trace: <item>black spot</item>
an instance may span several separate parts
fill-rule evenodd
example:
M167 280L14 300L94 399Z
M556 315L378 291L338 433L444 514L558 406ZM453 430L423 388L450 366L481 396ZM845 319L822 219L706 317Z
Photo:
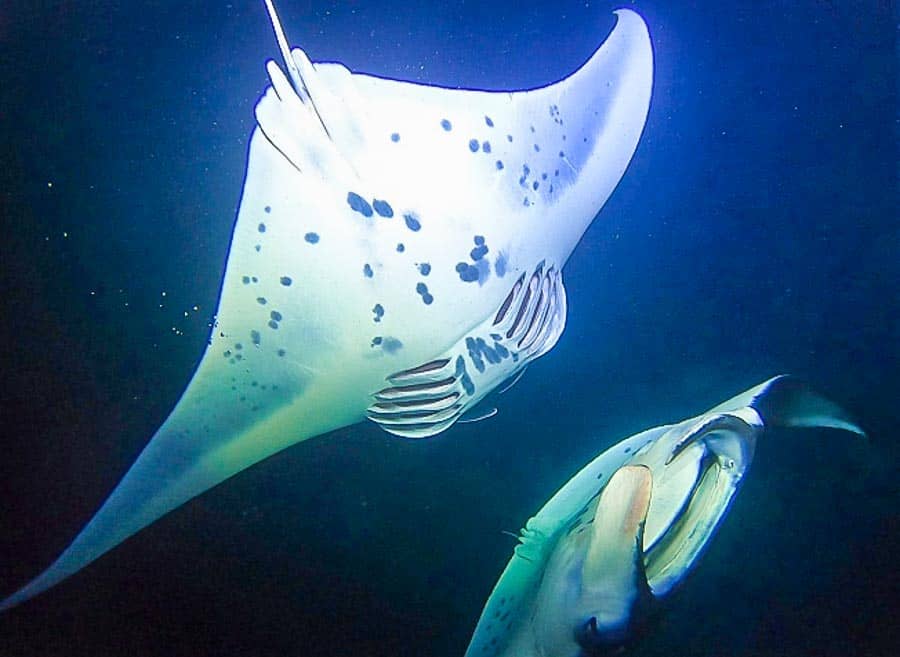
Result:
M363 268L363 272L365 277L370 278L374 277L373 276L373 271L371 267L368 263L366 263Z
M431 265L428 263L420 263L418 266L419 271L422 276L429 276L431 269Z
M260 305L264 305L267 303L267 299L264 297L257 297L257 301Z
M490 127L494 127L494 124L491 118L487 116L485 116L485 121L487 126Z
M266 231L266 225L263 223L259 223L258 228L258 232L261 233L265 233Z
M502 170L504 167L504 165L502 161L498 160L496 162L496 166L497 170Z
M398 243L396 248L396 252L401 253L405 251L405 247L403 243Z
M281 357L285 356L286 352L284 349L279 349L277 350L277 354L280 358ZM274 385L273 388L274 390Z
M385 337L382 342L382 346L383 350L389 353L394 353L400 349L401 349L403 345L401 341L395 338L391 337Z
M264 212L267 213L271 213L271 207L269 206L265 206L264 208Z
M286 276L282 276L280 279L281 284L284 286L289 286L292 284L292 280L290 277Z
M416 232L421 229L421 224L418 218L414 213L408 213L404 214L404 218L406 225L411 231Z
M268 322L268 326L273 329L278 329L279 327L278 322L274 321L275 320L271 320Z
M242 279L242 283L245 284L245 285L250 283L250 277L248 276L243 276Z
M478 140L472 138L469 142L469 150L474 153L478 151L479 149L479 144Z
M355 211L360 213L366 217L371 217L373 213L373 209L368 202L356 193L351 191L352 192L348 192L347 201L350 207Z
M477 267L467 264L469 263L461 262L455 266L460 278L464 282L474 282L478 280L479 274Z
M491 146L490 142L486 141L485 140L482 144L482 151L485 153L491 153Z
M383 217L388 218L393 218L394 212L391 206L387 201L375 199L373 202L373 206L376 213Z
M250 334L251 336L251 340L254 345L259 346L261 341L261 334L256 330L251 330Z
M275 321L277 322L281 321L283 316L280 312L273 310L270 313L270 318Z

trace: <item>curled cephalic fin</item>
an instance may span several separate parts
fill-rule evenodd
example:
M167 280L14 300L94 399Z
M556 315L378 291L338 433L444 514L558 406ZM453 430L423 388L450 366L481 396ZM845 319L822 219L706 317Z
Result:
M403 437L420 438L436 435L456 422L490 392L505 382L518 376L530 362L552 348L564 329L566 316L566 298L560 270L541 262L530 275L523 274L515 283L495 314L462 338L448 351L425 363L387 376L390 386L373 394L374 401L367 410L368 418L389 432Z
M846 411L814 390L800 378L790 375L778 375L713 408L710 412L733 413L745 407L750 407L756 411L765 425L771 427L788 427L829 428L847 431L865 437L865 432Z

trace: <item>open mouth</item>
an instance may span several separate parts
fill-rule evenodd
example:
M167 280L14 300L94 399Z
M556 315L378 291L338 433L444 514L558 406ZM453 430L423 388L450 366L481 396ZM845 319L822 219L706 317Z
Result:
M695 564L723 519L753 458L755 435L753 418L744 419L728 413L705 418L692 426L677 425L659 440L649 445L645 452L637 454L632 464L650 468L653 479L651 500L644 527L643 546L644 569L650 590L655 597L665 596L685 577Z

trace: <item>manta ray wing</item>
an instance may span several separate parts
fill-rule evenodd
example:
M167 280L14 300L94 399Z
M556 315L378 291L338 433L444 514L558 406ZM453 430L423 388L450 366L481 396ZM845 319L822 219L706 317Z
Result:
M652 54L645 24L635 13L623 9L609 38L580 70L558 83L530 91L492 92L447 89L355 74L339 64L312 64L301 50L292 50L288 78L273 61L267 66L272 83L258 103L242 195L210 344L195 374L176 407L103 506L56 562L30 583L0 604L0 610L16 605L64 579L167 512L254 463L304 439L360 421L391 374L418 371L455 346L473 362L485 356L499 373L483 379L488 387L506 380L524 362L493 364L499 348L473 354L465 332L502 315L504 299L516 298L522 309L506 317L511 337L534 358L550 348L563 328L565 309L560 268L619 180L636 147L648 109L652 76ZM465 355L455 355L450 365L473 404L480 397L466 371ZM409 435L429 435L450 425L456 417L442 406L440 419ZM530 273L537 286L527 290L514 287Z

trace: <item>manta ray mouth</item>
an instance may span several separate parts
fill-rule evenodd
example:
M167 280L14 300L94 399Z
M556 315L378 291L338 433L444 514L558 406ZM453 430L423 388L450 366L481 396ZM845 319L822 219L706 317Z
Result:
M647 584L654 597L666 596L693 568L727 513L742 478L752 460L756 437L751 424L733 415L719 415L704 420L669 440L661 441L640 460L651 469L653 480L652 496L644 528L643 545L643 561Z

